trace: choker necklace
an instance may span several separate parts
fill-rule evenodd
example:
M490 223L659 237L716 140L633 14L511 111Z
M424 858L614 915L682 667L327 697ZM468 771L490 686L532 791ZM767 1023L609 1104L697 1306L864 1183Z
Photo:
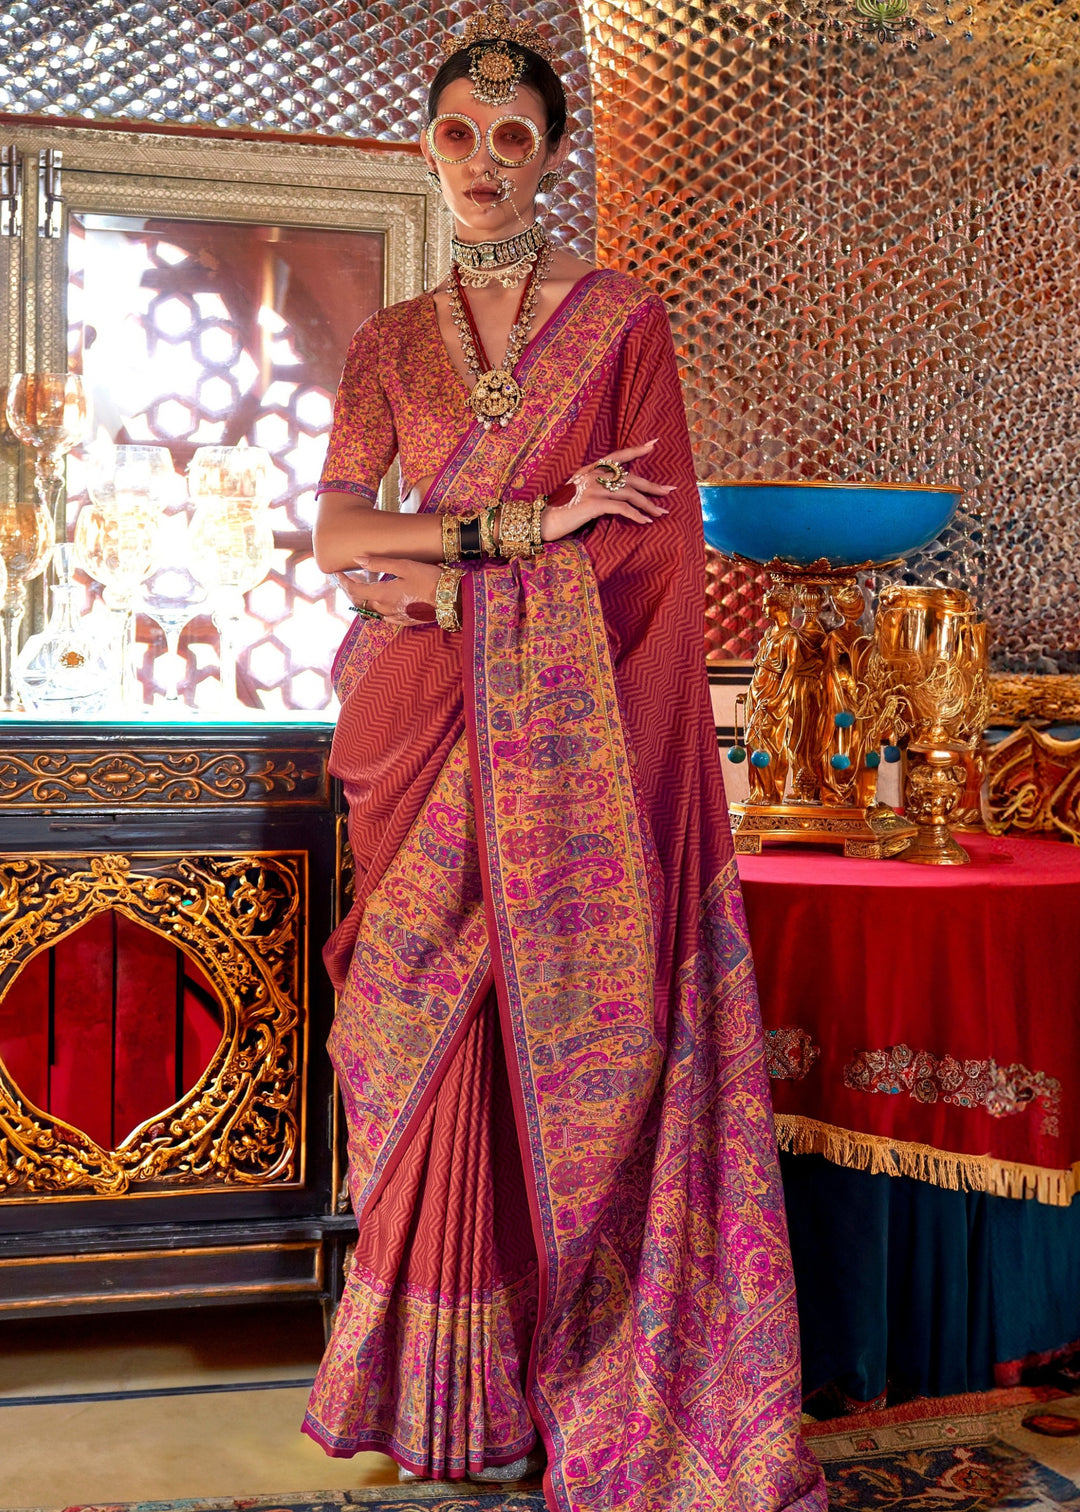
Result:
M469 243L453 238L451 246L452 261L455 266L475 273L510 267L528 258L535 260L541 249L548 244L547 234L540 222L534 222L522 232L501 241Z
M477 419L488 431L496 426L505 427L522 406L524 390L514 377L514 370L528 339L542 283L548 269L552 255L550 245L545 242L530 269L520 300L516 317L510 331L502 364L497 368L490 363L461 285L461 277L456 263L451 266L448 289L452 317L457 331L466 365L476 381L466 401Z

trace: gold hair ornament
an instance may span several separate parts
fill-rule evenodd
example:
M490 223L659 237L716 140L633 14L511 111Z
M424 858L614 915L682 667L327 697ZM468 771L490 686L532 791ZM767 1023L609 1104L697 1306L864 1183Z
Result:
M450 35L443 45L444 58L448 59L460 51L481 42L495 42L510 43L529 50L551 65L556 61L553 47L532 27L523 21L515 22L501 0L492 0L486 10L469 18L460 37Z

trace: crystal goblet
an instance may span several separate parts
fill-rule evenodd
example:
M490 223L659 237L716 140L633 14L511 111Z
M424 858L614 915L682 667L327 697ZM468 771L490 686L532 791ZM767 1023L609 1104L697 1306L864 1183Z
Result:
M243 594L263 581L272 563L274 547L273 530L268 508L248 498L203 498L193 516L190 537L192 569L214 598L213 620L220 634L220 682L225 706L239 707L236 673L240 631L244 613Z
M190 542L193 569L215 599L213 618L220 635L220 683L225 706L238 707L236 667L243 613L243 594L261 583L271 565L274 543L268 504L275 491L275 470L268 452L242 441L234 447L212 446L198 449L188 469L189 494L197 506L191 525Z
M5 570L6 590L0 600L0 708L10 710L18 705L13 676L13 664L18 648L18 637L27 602L27 584L41 574L48 562L53 539L53 524L47 508L42 502L17 501L0 504L0 564Z
M40 499L50 513L56 538L64 533L60 509L64 486L63 456L88 437L90 432L89 406L82 378L75 374L39 372L14 374L8 391L6 409L8 423L19 440L36 449L35 482Z
M80 510L76 525L75 546L79 563L90 576L105 586L105 603L117 616L117 643L120 673L120 703L126 709L138 704L134 652L134 598L138 586L154 567L158 520L175 476L169 451L163 447L123 445L112 448L109 456L92 459L88 477L89 501Z

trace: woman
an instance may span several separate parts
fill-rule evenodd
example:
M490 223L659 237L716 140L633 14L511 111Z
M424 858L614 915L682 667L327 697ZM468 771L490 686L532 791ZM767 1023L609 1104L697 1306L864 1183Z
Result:
M335 670L342 707L332 758L349 800L357 901L326 950L341 1002L330 1045L347 1109L358 1246L305 1427L332 1455L383 1449L412 1477L509 1481L546 1459L545 1493L552 1510L825 1507L820 1471L800 1442L796 1318L754 986L701 660L703 559L700 509L665 305L630 278L593 268L548 242L534 222L534 201L566 156L565 101L542 40L495 3L456 40L432 87L423 150L455 221L454 268L437 291L380 312L357 332L345 368L321 493L315 555L329 573L360 566L381 581L348 582L359 616ZM415 513L375 513L375 489L396 453Z

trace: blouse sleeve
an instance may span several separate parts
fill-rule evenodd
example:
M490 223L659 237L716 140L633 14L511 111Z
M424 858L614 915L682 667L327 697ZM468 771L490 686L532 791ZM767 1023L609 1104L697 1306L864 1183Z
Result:
M376 317L372 317L357 330L350 344L336 398L330 442L317 492L344 492L358 494L374 503L379 485L397 453L398 446L392 411L380 378L380 349Z

